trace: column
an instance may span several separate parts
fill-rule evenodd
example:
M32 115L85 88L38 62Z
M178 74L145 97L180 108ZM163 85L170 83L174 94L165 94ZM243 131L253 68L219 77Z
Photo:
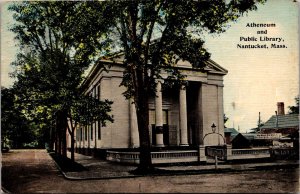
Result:
M209 126L210 131L208 131L208 125L209 127L208 120L208 115L209 111L208 106L209 100L208 93L209 93L207 84L205 83L201 83L201 86L198 95L198 103L200 115L199 113L200 130L199 133L200 131L199 141L201 145L204 145L203 138L207 133L211 132L211 130ZM207 140L206 141L207 143Z
M188 142L187 131L188 130L187 125L187 110L186 93L186 88L185 86L181 86L179 93L179 100L180 118L180 145L183 146L188 146Z
M138 129L137 118L135 104L133 99L131 98L129 101L130 117L130 147L134 148L139 146L139 140Z
M161 85L163 81L164 80L156 80L157 85L156 86L156 90L155 107L155 122L156 140L156 146L158 147L162 147L164 146L163 139L163 119L162 102L162 96Z

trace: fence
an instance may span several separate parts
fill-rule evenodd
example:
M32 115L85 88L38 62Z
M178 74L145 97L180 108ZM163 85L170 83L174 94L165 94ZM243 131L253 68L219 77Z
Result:
M291 148L265 148L243 149L232 149L228 145L227 147L217 146L208 146L204 149L194 150L168 150L156 152L151 152L152 164L165 163L170 163L191 162L195 162L206 161L206 158L213 158L217 155L218 160L222 160L225 161L229 160L250 159L267 158L286 159L298 157L299 151L295 149ZM138 164L139 162L139 152L110 151L107 151L106 159L110 161Z
M270 153L272 158L279 159L299 159L299 151L298 149L288 148L272 148L274 149L270 149Z
M152 163L154 164L161 163L170 163L191 162L197 162L198 160L199 154L197 150L185 150L183 151L167 151L155 152L151 152ZM138 164L139 162L139 152L131 152L111 151L107 151L107 155L106 159L110 161L120 162Z
M269 158L270 156L270 149L268 148L258 148L254 149L232 149L232 154L228 159L232 160L237 159L250 159L265 158Z

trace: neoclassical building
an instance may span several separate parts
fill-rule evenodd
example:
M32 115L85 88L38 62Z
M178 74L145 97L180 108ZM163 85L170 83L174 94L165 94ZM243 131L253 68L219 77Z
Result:
M177 67L183 75L186 75L187 85L177 88L168 88L164 87L164 80L157 80L157 90L156 95L151 96L149 102L149 121L150 137L152 146L158 147L200 145L217 145L224 140L218 135L214 135L206 136L203 143L203 138L206 134L211 133L211 126L214 122L216 126L216 132L224 135L223 104L223 77L227 74L227 70L223 68L212 60L208 60L203 71L194 69L188 61L179 61ZM139 147L139 139L135 107L131 100L126 100L122 93L126 90L120 86L122 79L124 67L122 62L124 58L121 52L113 57L104 59L100 61L101 65L96 65L92 68L82 86L86 95L90 95L101 100L108 99L113 101L112 108L112 112L114 119L114 123L108 123L106 127L100 126L100 123L96 122L88 126L78 126L76 133L76 146L77 150L82 150L92 148L103 149L126 148L132 148ZM101 66L109 67L109 71L105 71ZM167 74L162 73L162 77L167 77Z

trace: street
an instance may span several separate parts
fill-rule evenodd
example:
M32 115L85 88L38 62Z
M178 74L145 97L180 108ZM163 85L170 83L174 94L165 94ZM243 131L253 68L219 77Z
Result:
M120 192L125 193L129 192L140 193L138 192L156 193L160 192L167 193L190 192L205 193L247 193L255 193L259 192L268 193L285 193L290 192L294 193L299 192L299 177L298 172L299 168L293 169L264 170L262 171L247 171L235 173L213 174L190 175L170 176L152 176L131 178L98 180L73 181L67 180L61 175L52 159L45 150L12 150L8 153L2 153L2 188L13 193L38 193L42 192L51 193L64 193L68 192L75 193L105 193Z

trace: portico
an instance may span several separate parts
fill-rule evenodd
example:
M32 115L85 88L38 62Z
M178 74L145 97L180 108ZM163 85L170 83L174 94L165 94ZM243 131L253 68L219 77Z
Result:
M155 101L155 130L156 142L155 146L158 147L162 147L167 146L164 144L164 134L164 130L169 130L168 128L164 128L163 125L163 107L162 88L163 80L157 80ZM188 135L187 122L187 111L186 92L186 88L185 86L181 86L179 90L179 124L180 142L180 146L188 146L188 138L187 133ZM165 135L168 134L170 133L165 133ZM167 114L164 115L167 116Z

